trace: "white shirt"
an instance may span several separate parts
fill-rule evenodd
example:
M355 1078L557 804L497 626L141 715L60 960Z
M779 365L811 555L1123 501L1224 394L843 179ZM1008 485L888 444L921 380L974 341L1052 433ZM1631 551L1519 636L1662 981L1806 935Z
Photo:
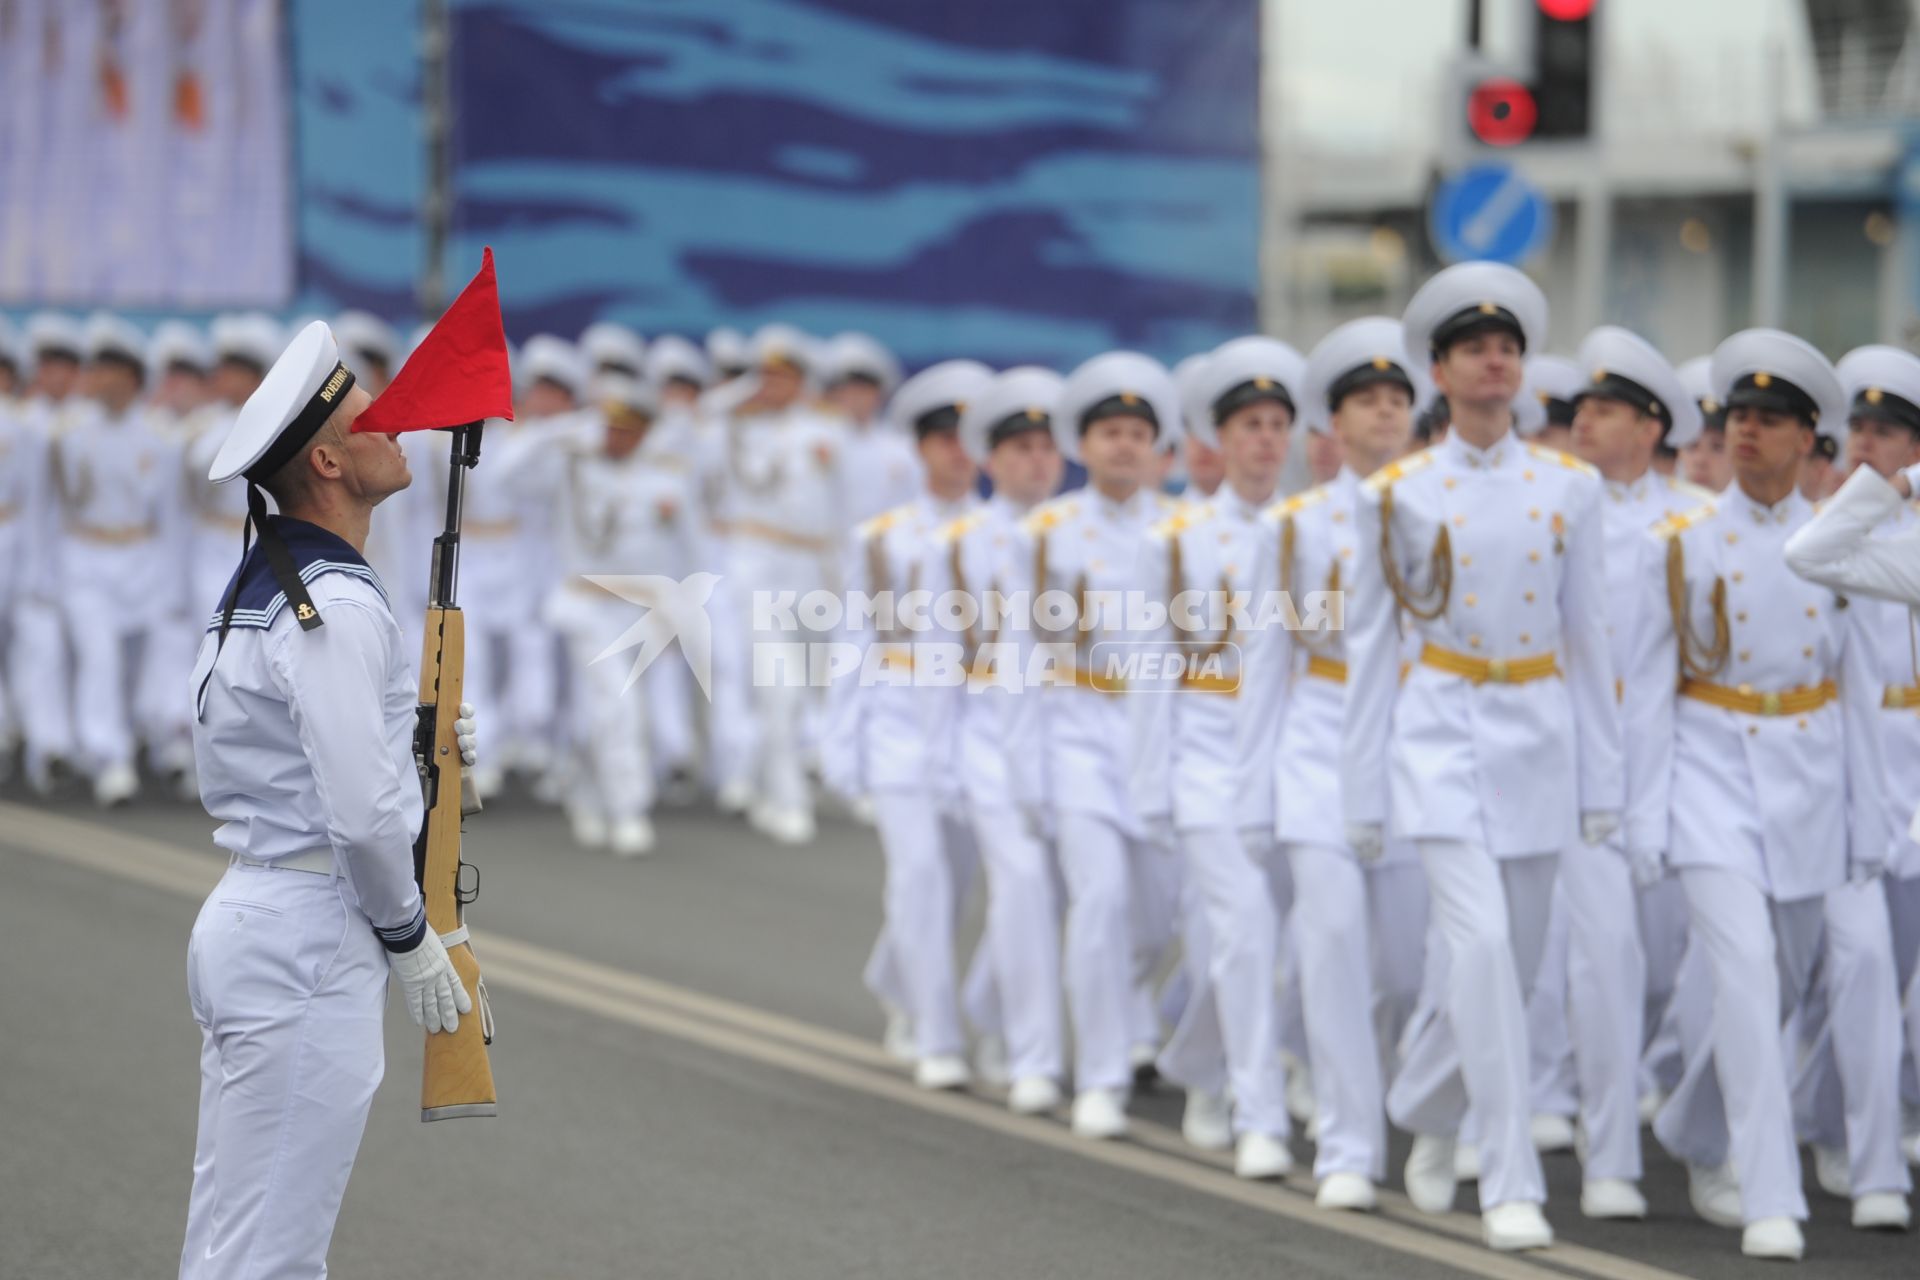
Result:
M377 933L390 950L410 950L426 926L422 899L413 877L413 847L425 809L412 749L418 696L412 670L380 583L362 557L340 538L311 524L274 517L325 625L303 631L272 579L256 543L243 580L242 603L223 647L217 644L218 617L213 618L195 663L189 692L199 699L193 737L199 788L206 811L222 823L213 838L221 848L264 861L330 846Z

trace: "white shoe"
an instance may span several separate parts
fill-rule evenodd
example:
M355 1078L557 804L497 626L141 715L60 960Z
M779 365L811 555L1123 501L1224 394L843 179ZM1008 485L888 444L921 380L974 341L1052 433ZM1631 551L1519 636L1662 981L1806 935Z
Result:
M131 765L122 763L109 766L94 780L94 796L98 805L104 808L127 804L138 795L139 788L138 775Z
M1852 1199L1851 1174L1849 1156L1845 1149L1815 1144L1813 1150L1817 1185L1828 1195L1838 1199Z
M891 1058L902 1063L915 1062L919 1056L910 1017L903 1011L889 1006L884 1006L887 1019L882 1042L884 1052Z
M635 858L652 852L656 843L655 831L649 819L642 817L621 820L613 824L609 840L610 849L614 856L620 858Z
M944 1054L921 1058L915 1067L915 1082L918 1087L928 1090L953 1090L962 1088L971 1082L971 1072L965 1059L958 1055Z
M1710 1167L1688 1164L1689 1201L1698 1215L1712 1225L1735 1230L1742 1226L1743 1214L1739 1187L1730 1166Z
M1484 1239L1490 1250L1512 1252L1548 1248L1555 1238L1538 1204L1525 1201L1510 1201L1490 1207L1482 1213Z
M1124 1096L1120 1091L1109 1089L1088 1089L1076 1095L1072 1108L1071 1124L1072 1132L1079 1137L1098 1140L1120 1138L1128 1131L1128 1121L1124 1106Z
M604 848L609 842L609 829L604 817L597 812L586 808L570 809L568 815L572 838L575 844L586 849Z
M1235 1172L1237 1177L1248 1180L1269 1180L1283 1178L1293 1171L1293 1158L1284 1140L1269 1134L1249 1132L1239 1138L1236 1151Z
M1053 1111L1061 1104L1063 1095L1059 1086L1051 1077L1022 1077L1014 1082L1008 1096L1008 1110L1021 1115L1039 1115Z
M1644 1219L1649 1211L1646 1199L1634 1182L1624 1179L1587 1179L1583 1186L1580 1205L1583 1215L1591 1219L1613 1220Z
M1472 1142L1456 1143L1453 1166L1455 1181L1471 1183L1479 1180L1481 1172L1481 1161L1479 1144Z
M816 835L813 816L804 810L761 807L755 810L752 816L753 825L770 839L780 844L794 846L811 843Z
M1571 1151L1575 1144L1575 1133L1573 1123L1566 1117L1551 1113L1539 1113L1532 1116L1530 1123L1531 1140L1537 1153L1545 1154Z
M974 1069L983 1083L994 1088L1006 1088L1011 1079L1005 1042L998 1034L988 1034L979 1037L974 1049Z
M1415 1137L1411 1151L1404 1168L1404 1178L1408 1196L1417 1208L1426 1213L1441 1214L1451 1212L1457 1187L1455 1169L1456 1141L1452 1137L1422 1134Z
M1282 1053L1285 1070L1284 1104L1294 1122L1303 1126L1313 1126L1317 1117L1317 1107L1311 1070L1307 1063L1290 1054Z
M715 799L716 808L723 814L738 815L747 813L753 807L755 796L751 784L743 780L735 780L720 785L716 792Z
M1745 1225L1742 1241L1742 1254L1755 1258L1798 1261L1804 1256L1804 1240L1798 1223L1790 1217L1769 1217Z
M1315 1196L1316 1206L1324 1209L1360 1212L1371 1212L1377 1208L1377 1198L1374 1184L1362 1175L1344 1172L1331 1174L1321 1180Z
M1867 1230L1907 1231L1911 1225L1910 1210L1906 1196L1896 1192L1878 1192L1862 1195L1853 1201L1852 1224L1855 1229Z
M1188 1090L1181 1128L1182 1135L1189 1145L1204 1150L1215 1151L1224 1150L1233 1145L1229 1105L1223 1096L1211 1094L1203 1090Z

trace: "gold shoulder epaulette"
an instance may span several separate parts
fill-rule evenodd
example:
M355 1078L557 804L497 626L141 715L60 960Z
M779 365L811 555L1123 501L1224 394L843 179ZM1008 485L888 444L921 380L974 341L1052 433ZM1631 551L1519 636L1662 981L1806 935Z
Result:
M1573 455L1564 451L1533 443L1526 443L1526 449L1531 456L1544 460L1554 462L1568 469L1596 477L1600 474L1596 468Z
M1667 488L1671 491L1688 498L1697 503L1705 504L1713 502L1717 496L1713 491L1685 480L1677 476L1664 477Z
M1433 449L1429 447L1388 464L1365 479L1363 485L1369 493L1377 495L1401 479L1416 473L1431 464L1436 456Z
M1651 528L1655 537L1668 538L1677 535L1714 513L1717 508L1714 503L1709 502L1698 507L1662 519Z
M1297 515L1301 512L1326 500L1330 495L1330 486L1321 485L1290 496L1270 506L1264 514L1272 518L1279 519Z
M885 533L913 510L913 504L906 504L881 513L869 519L858 526L857 533L860 538L867 539Z
M955 543L980 524L984 518L984 511L976 510L948 522L937 533L938 540L943 544Z

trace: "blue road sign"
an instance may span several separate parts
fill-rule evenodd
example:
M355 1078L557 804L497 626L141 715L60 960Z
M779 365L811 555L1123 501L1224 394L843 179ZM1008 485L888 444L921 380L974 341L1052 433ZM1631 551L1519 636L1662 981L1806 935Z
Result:
M1545 245L1553 231L1553 205L1543 193L1512 168L1503 164L1482 164L1448 178L1436 190L1429 213L1429 230L1435 249L1445 261L1487 260L1513 264L1525 261Z

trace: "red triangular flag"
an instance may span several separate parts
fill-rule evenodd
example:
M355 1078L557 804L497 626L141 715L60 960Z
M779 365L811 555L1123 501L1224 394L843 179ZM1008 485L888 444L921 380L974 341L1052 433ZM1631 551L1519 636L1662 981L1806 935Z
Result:
M507 346L502 323L492 253L488 247L478 273L420 343L382 394L353 422L354 432L394 433L463 426L490 418L512 419L512 383Z

